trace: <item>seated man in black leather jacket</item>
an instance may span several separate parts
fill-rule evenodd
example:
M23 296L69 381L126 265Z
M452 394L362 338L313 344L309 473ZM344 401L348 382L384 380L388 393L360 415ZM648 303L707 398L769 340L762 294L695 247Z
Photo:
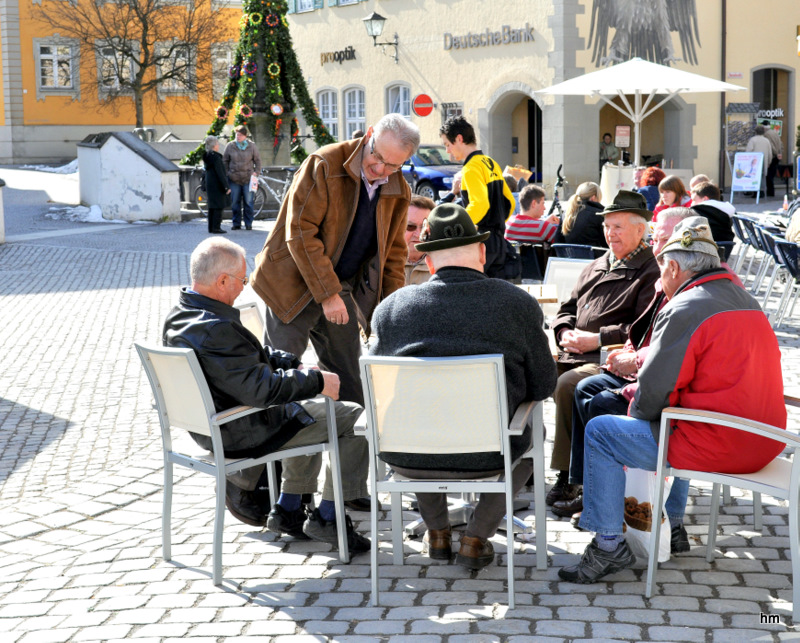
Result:
M167 316L163 330L163 343L168 346L192 348L196 353L218 411L241 405L263 407L263 411L226 424L222 430L224 450L227 457L257 457L280 449L328 441L324 404L310 400L321 394L338 399L339 378L336 374L319 370L304 370L296 355L266 347L240 323L239 311L232 305L247 283L245 251L241 246L221 238L209 238L199 244L191 256L191 288L182 288L179 303ZM300 495L316 490L322 458L318 455L284 459L282 490L278 503L270 510L256 502L253 493L263 468L248 469L227 478L226 505L233 515L245 523L298 537L337 543L330 469L326 475L320 506L307 516ZM365 497L368 467L367 442L363 437L354 435L353 427L362 410L356 403L336 402L336 411L344 500ZM370 545L368 540L354 531L347 516L348 540L351 554L367 551ZM210 438L192 434L201 446L211 449Z

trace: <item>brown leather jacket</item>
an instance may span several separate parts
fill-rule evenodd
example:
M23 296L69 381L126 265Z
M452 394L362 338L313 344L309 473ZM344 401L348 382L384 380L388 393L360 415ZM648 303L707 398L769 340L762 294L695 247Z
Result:
M296 173L290 190L282 204L275 226L256 258L256 266L251 276L251 283L255 291L284 323L289 323L313 299L319 303L341 291L342 287L334 269L344 247L357 208L361 178L362 138L325 146L310 155ZM404 268L407 252L404 236L411 190L400 172L395 172L381 188L376 212L379 274L376 289L380 300L404 285Z

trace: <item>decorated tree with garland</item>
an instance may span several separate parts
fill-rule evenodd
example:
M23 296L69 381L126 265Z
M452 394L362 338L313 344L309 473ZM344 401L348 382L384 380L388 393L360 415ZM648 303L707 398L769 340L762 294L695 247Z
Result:
M286 0L245 0L240 25L240 37L233 61L228 71L228 79L221 102L214 112L214 119L207 131L206 135L219 135L232 117L234 125L250 125L256 117L266 118L267 130L273 135L273 148L277 148L281 142L281 130L288 111L291 115L299 108L311 130L314 139L319 146L335 142L323 123L311 98L294 51L286 16L287 8ZM202 144L183 159L183 164L196 165L200 163L204 148ZM292 116L290 132L291 142L295 144L299 131L297 119ZM299 145L292 153L295 162L301 162L307 153Z

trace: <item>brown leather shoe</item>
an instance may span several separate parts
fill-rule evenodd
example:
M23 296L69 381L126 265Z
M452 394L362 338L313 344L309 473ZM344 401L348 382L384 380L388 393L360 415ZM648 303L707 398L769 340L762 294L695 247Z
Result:
M552 507L552 511L556 516L563 517L570 517L576 513L582 512L583 508L583 497L582 492L571 500L561 500L554 503Z
M442 560L449 560L452 554L452 530L449 525L447 528L438 530L432 529L427 530L423 539L423 553L427 553L430 558Z
M491 564L494 559L494 553L492 545L487 539L476 537L462 536L460 548L456 558L457 563L470 569L477 570Z

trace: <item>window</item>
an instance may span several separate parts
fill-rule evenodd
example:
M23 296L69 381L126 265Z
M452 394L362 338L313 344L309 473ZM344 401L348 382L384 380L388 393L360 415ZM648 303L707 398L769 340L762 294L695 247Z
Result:
M215 100L221 100L223 96L229 80L228 70L233 65L236 43L232 41L225 43L214 43L211 47L213 96Z
M329 0L329 6L341 6L355 4L366 0Z
M338 139L338 107L337 92L332 90L327 90L317 93L317 104L319 111L320 117L329 132L333 137Z
M121 82L129 83L133 79L134 73L134 59L119 47L108 45L98 44L97 49L99 81L100 94L120 93ZM124 87L122 91L129 90L129 87Z
M355 88L345 91L344 95L345 111L345 118L346 138L352 138L352 134L357 130L366 130L365 111L365 94L364 90Z
M444 123L449 117L454 116L463 115L463 103L457 102L453 102L451 103L442 103L441 107L442 111L442 123Z
M397 113L409 118L411 115L411 110L410 89L408 86L399 84L388 87L386 91L386 99L387 113Z
M315 5L316 4L314 0L295 0L295 12L303 12L312 11L316 8Z
M166 94L180 94L193 93L195 89L194 68L194 56L191 46L183 43L174 42L172 43L161 43L157 49L157 54L160 59L157 66L159 76L163 79L158 88L158 92L161 99Z
M80 64L78 40L63 38L57 36L52 38L33 39L35 64L36 86L37 100L42 100L46 97L55 95L70 96L75 99L80 99L80 81L79 74Z

